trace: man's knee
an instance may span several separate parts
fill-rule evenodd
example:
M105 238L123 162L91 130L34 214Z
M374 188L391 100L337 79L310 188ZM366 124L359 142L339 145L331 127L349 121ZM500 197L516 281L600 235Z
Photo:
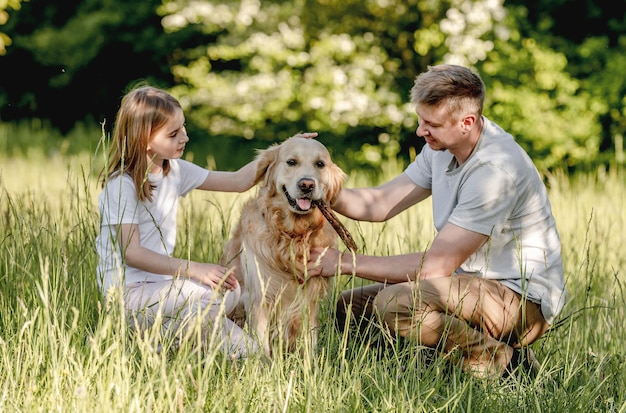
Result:
M397 304L396 299L394 295L389 293L388 289L384 289L375 298L373 302L373 306L375 313L382 322L386 325L393 325L393 320L395 317Z
M392 285L385 288L375 297L373 304L376 314L383 325L393 333L402 328L402 324L407 320L413 318L413 313L415 309L412 290L408 283L401 283Z

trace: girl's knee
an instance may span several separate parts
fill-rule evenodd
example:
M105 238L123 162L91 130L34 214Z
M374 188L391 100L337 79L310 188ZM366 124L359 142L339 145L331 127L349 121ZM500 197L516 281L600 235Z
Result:
M224 296L224 300L225 312L228 314L232 313L236 309L240 303L241 289L239 285L237 285L236 289L228 291Z

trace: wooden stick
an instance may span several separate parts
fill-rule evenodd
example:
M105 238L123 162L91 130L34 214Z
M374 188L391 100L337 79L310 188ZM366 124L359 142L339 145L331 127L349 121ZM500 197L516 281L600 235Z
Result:
M315 202L320 211L327 220L335 230L346 246L354 253L356 253L358 248L354 240L351 235L347 229L343 224L336 216L332 210L323 200L320 200Z

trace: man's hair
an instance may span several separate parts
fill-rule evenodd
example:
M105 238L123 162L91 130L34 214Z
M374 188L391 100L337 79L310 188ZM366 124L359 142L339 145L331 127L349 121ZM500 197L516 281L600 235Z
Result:
M180 103L172 96L163 90L149 86L141 86L132 90L123 97L116 119L106 172L103 178L103 185L108 178L127 173L134 181L139 200L151 200L153 186L148 178L149 162L147 158L147 151L148 145L153 136L167 123L178 109L182 109ZM169 172L169 164L166 159L163 166L164 176Z
M444 64L435 66L429 66L427 71L417 76L410 92L411 102L415 104L425 105L437 108L446 105L450 116L457 117L467 113L473 113L481 117L485 95L485 86L480 76L474 73L469 69L462 66Z

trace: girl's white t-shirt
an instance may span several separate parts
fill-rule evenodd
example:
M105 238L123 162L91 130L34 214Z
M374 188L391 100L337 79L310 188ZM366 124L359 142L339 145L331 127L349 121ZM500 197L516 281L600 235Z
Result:
M151 202L138 200L134 182L129 175L119 175L109 179L99 196L100 232L96 239L96 247L99 258L97 273L99 287L105 296L110 287L144 281L155 281L171 279L171 275L156 274L144 271L128 266L123 262L117 238L117 226L121 224L138 224L140 238L140 244L144 247L163 255L171 256L175 249L178 205L178 199L203 183L210 171L184 160L170 160L170 169L166 177L161 173L147 175L150 182L156 186L152 193L153 198Z
M564 305L565 291L560 241L545 186L531 159L515 141L513 137L491 121L483 117L484 127L478 142L472 154L461 166L456 167L456 161L449 151L434 151L427 145L405 171L409 178L417 185L431 190L434 222L438 232L448 222L468 230L490 236L489 241L464 262L458 270L497 280L518 293L539 304L546 322L552 323Z

